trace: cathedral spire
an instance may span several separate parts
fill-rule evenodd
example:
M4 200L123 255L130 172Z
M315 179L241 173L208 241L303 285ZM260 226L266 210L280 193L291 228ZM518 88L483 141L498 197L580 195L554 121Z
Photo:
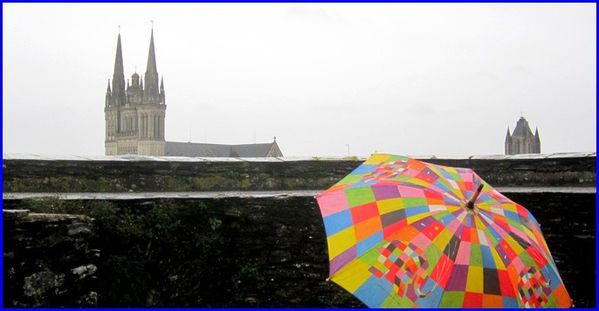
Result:
M161 77L160 88L160 95L159 93L160 99L160 104L165 104L165 95L164 86L163 77Z
M148 58L146 70L145 75L144 103L149 104L157 104L159 100L159 94L158 75L156 65L156 58L155 53L153 32L153 28L152 26Z
M505 147L505 154L507 155L512 154L511 146L512 142L509 126L508 126L504 145Z
M114 74L116 75L121 73L124 74L123 65L122 51L121 42L121 37L119 32L117 42L117 47L115 59Z
M538 127L535 128L534 141L534 152L539 153L541 153L541 148L540 137L538 131Z
M123 62L121 42L121 38L120 33L118 34L117 45L113 77L112 86L113 100L114 104L119 105L125 105L125 82L123 66Z
M105 98L105 106L107 107L111 105L111 97L112 97L110 85L110 79L108 79L108 83Z
M517 154L540 153L540 140L538 136L538 130L537 128L534 135L531 130L528 121L524 117L520 117L513 131L510 136L509 126L506 136L505 147L506 145L506 154Z
M147 64L146 73L157 73L154 43L153 32L153 28L151 31L150 45Z

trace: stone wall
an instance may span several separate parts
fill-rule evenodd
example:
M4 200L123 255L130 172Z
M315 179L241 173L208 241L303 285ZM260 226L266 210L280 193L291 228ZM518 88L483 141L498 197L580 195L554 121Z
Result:
M325 280L328 272L328 262L324 230L319 212L311 197L232 198L177 200L166 199L108 201L46 200L9 200L6 207L19 209L26 208L32 212L82 214L95 219L94 232L86 241L102 255L99 259L80 263L96 265L97 280L89 290L97 293L97 305L105 307L122 306L152 307L163 306L195 307L273 306L361 306L360 302L340 288ZM4 221L10 232L17 231L24 232L22 236L5 234L5 252L13 253L12 260L5 260L5 267L14 272L11 281L5 283L5 306L22 306L33 305L24 287L29 275L45 273L51 276L67 276L73 265L61 265L61 257L52 257L53 249L41 258L27 251L26 236L28 220ZM67 306L78 305L79 295L65 290L50 278L44 292L60 292L60 300L47 295L46 306ZM63 251L62 257L79 257L80 252L75 246ZM40 268L32 267L22 272L26 260L36 260L44 263ZM37 228L56 227L52 223L38 221ZM65 233L63 244L74 244ZM35 247L44 248L45 240L40 240ZM68 231L66 222L62 231Z
M328 272L327 246L321 217L313 196L298 190L326 189L350 172L362 162L357 159L311 159L295 160L273 159L207 159L125 156L94 159L64 158L46 159L5 157L3 161L4 257L4 307L52 306L155 307L165 306L226 307L359 307L363 305L340 287L325 280ZM456 159L425 159L440 164L473 168L483 178L495 187L519 187L506 194L531 210L540 223L561 275L577 307L595 306L595 192L588 189L595 186L595 153L564 156L547 155ZM22 199L15 195L29 196L25 192L47 193L52 192L72 193L77 192L105 193L101 199L78 197ZM289 190L292 196L256 196L246 190ZM167 197L164 192L203 191L201 197ZM154 192L151 198L116 197L113 193ZM523 187L561 187L560 192L529 191ZM241 191L223 198L205 191Z
M21 307L54 306L93 306L97 305L98 294L95 288L98 288L96 275L99 250L89 247L93 240L93 221L89 217L78 215L46 213L26 213L22 211L5 211L3 215L4 221L3 257L4 265L3 270L4 306Z
M285 190L326 189L356 168L363 161L355 159L318 160L314 159L296 160L266 159L243 160L239 159L222 159L210 160L187 158L169 158L165 157L148 159L139 157L106 157L100 160L50 159L25 159L11 158L3 160L3 188L5 192L115 192L249 190ZM562 187L595 186L596 158L595 154L586 155L576 154L568 156L552 156L479 158L457 159L425 159L426 161L453 166L473 168L481 177L494 186L558 186Z
M164 306L241 307L361 307L361 303L334 283L327 282L328 264L326 239L320 213L312 196L267 196L263 197L233 197L193 199L78 200L36 199L5 201L5 208L26 209L36 213L80 214L79 219L95 219L92 226L93 234L86 235L83 244L71 235L73 224L65 220L59 223L47 219L11 218L5 217L4 255L5 271L4 306L71 306L95 302L102 307L121 306L153 307ZM595 306L595 193L509 193L511 198L529 208L539 221L560 273L577 307ZM92 265L98 268L83 287L69 287L77 281L72 269ZM41 275L43 280L41 293L28 291L33 278Z

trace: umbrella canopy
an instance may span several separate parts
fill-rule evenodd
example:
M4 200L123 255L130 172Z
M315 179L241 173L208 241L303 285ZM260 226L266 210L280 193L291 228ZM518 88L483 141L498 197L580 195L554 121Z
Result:
M469 169L440 166L396 155L375 154L350 174L316 197L325 225L330 263L329 278L353 294L370 307L571 307L571 302L536 220L528 210L500 194Z

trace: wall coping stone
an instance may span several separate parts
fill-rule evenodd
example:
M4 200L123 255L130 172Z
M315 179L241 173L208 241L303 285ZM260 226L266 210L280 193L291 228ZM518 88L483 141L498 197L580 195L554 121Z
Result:
M9 154L3 154L3 160L44 160L49 161L53 160L58 161L152 161L175 162L278 162L311 161L319 160L324 161L363 161L367 159L362 157L287 157L245 158L225 158L217 157L213 158L193 157L155 156L131 155L107 156L89 156L67 155L45 155L28 153L26 154ZM441 160L462 159L501 160L509 160L536 159L596 157L596 152L564 152L562 153L530 154L508 155L480 155L458 156L410 155L405 155L410 157L423 160L430 159Z
M257 198L288 197L298 197L315 196L324 190L284 190L282 191L213 191L191 192L96 192L72 193L15 192L3 193L3 200L14 200L31 199L50 198L64 200L123 200L146 199L193 199L216 198ZM495 189L502 193L581 193L596 194L596 187L496 187Z

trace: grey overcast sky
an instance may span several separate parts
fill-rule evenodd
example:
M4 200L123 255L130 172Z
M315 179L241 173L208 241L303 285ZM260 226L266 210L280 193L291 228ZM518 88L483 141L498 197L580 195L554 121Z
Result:
M538 127L544 153L596 150L596 4L3 4L3 153L32 153L52 155L104 155L104 103L107 80L112 77L118 29L120 24L126 78L145 71L151 24L153 19L158 71L164 78L166 97L166 140L234 144L272 141L274 135L285 156L346 156L348 143L351 155L366 156L376 151L400 154L450 156L481 154L503 154L507 127L513 128L522 113L533 128Z

